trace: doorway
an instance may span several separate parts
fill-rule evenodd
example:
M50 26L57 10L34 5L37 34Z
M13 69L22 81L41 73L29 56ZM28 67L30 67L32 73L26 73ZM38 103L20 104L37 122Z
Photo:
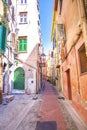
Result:
M20 67L16 69L14 73L14 89L23 90L24 90L25 77L25 73L23 69L23 68Z
M72 100L72 92L71 87L70 74L70 70L69 68L66 72L67 76L67 84L68 96L69 100Z

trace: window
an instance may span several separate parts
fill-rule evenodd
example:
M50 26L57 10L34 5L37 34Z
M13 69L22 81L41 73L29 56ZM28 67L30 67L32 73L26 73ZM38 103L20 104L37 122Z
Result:
M21 4L26 4L27 2L27 0L21 0Z
M0 51L1 51L5 52L6 48L6 44L7 32L7 28L3 25L5 24L1 24L0 27Z
M85 11L86 18L87 20L87 0L83 0L84 7Z
M27 37L25 36L23 37L19 37L18 47L18 51L21 52L26 52L27 50Z
M81 73L83 73L87 72L87 59L85 50L85 46L83 45L79 50L80 63L81 69Z
M20 23L24 23L22 24L27 23L27 12L20 12Z
M53 51L56 47L56 30L54 30L53 42Z
M63 0L59 0L59 13L61 16L62 6Z
M58 24L57 27L57 32L58 38L60 41L63 40L65 41L66 39L66 35L65 28L64 24Z
M9 5L8 4L8 0L3 0L5 4Z

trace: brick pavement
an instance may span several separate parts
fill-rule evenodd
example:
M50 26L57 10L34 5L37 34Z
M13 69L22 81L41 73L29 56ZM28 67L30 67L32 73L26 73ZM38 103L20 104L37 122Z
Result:
M52 130L66 130L67 127L63 117L63 115L58 102L54 91L53 92L52 85L50 83L46 82L45 83L45 90L44 90L42 103L40 109L39 115L41 118L39 119L40 123L39 123L40 125L36 126L39 127L35 130L44 130L42 129L46 130L50 130L49 128L50 126L47 127L45 128L47 129L43 128L44 126L43 124L41 129L41 124L42 123L46 125L46 121L48 123L49 121L49 125L52 125L54 128L53 124L54 124L56 123L57 127L58 128L54 127L56 128ZM52 122L56 122L54 123Z

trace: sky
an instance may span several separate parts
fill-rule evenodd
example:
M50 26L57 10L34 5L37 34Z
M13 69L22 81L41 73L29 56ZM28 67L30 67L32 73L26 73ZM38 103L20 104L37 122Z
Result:
M47 56L49 50L52 48L51 35L52 22L52 18L53 6L53 0L37 0L39 1L40 9L40 17L41 29L42 39L42 43L44 48L44 52Z

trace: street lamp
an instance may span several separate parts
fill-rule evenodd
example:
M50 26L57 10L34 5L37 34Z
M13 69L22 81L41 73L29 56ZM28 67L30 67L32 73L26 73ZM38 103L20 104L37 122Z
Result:
M46 56L43 52L41 55L41 62L44 63L45 63L46 57Z

